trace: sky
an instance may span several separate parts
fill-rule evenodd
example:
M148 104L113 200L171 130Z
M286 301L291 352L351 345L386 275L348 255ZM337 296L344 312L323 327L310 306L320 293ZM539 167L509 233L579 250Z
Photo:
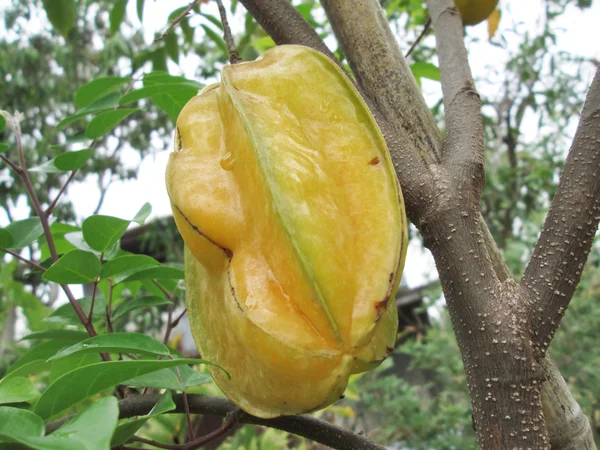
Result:
M125 159L128 165L139 166L138 179L113 183L108 191L100 213L130 219L145 202L150 202L153 208L150 219L171 215L164 179L164 173L170 151L155 151L141 161L136 152L126 152ZM600 1L595 1L593 7L583 12L573 6L560 18L559 25L565 32L559 32L558 46L573 54L600 59L600 48L598 44L597 22L600 17ZM492 89L494 78L494 67L504 62L507 52L489 43L487 39L487 24L483 23L468 30L469 36L479 40L469 39L468 49L474 78L482 81L478 85L479 90ZM511 49L519 43L519 37L508 32L513 23L520 23L519 32L526 32L540 26L539 20L542 0L500 0L502 18L496 39L504 39ZM406 260L410 262L405 269L405 282L411 287L418 286L428 281L438 279L431 256L423 250L418 242L411 242ZM143 22L146 42L150 43L156 31L165 30L167 15L176 8L187 5L190 0L146 0ZM98 196L96 180L91 180L71 186L67 194L80 218L91 214L97 204ZM198 62L198 56L189 56L182 59L179 67L170 62L172 71L181 73L192 79ZM434 104L441 96L440 83L424 81L423 91L429 104ZM128 1L127 16L135 28L139 26L134 1ZM238 16L230 19L234 33L241 28L243 7L238 5ZM218 17L216 5L212 2L202 6L203 10ZM592 72L590 67L587 73L582 74L583 79L591 80ZM0 11L9 4L11 0L0 0ZM411 43L400 40L401 49L406 50ZM27 217L28 211L22 207L17 216ZM229 6L230 1L224 0L225 5Z

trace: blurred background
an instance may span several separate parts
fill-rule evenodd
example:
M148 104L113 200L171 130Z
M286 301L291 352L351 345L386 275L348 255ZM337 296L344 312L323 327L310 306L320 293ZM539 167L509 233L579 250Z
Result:
M500 21L497 29L486 22L464 30L473 74L482 99L486 139L486 181L481 210L514 276L519 279L534 245L570 145L589 84L600 61L597 30L600 2L591 0L499 0ZM103 76L126 77L132 87L141 87L144 73L162 71L204 84L216 82L228 57L216 5L211 1L201 2L176 28L161 36L190 2L175 0L80 0L71 24L57 23L50 15L52 0L0 0L0 110L23 112L23 143L28 166L40 166L63 151L90 147L84 133L90 116L77 108L73 93L88 82ZM413 228L403 281L396 299L401 319L396 352L376 370L353 378L343 400L315 415L369 436L392 449L476 449L465 376L434 265ZM152 214L144 226L131 226L121 240L121 249L177 265L182 263L183 243L174 225L164 183L164 169L173 142L174 120L190 93L157 95L137 101L139 110L128 116L107 136L96 142L93 157L78 171L54 213L58 221L79 226L85 217L97 213L130 219L146 201L152 205ZM600 253L597 243L593 248L580 286L551 347L558 366L600 438ZM0 262L0 375L28 346L18 339L40 327L40 321L67 301L57 290L37 277L29 276L24 265L5 255ZM429 32L407 59L437 121L443 131L443 109L433 34ZM244 425L232 436L204 447L226 449L314 449L323 447L274 430ZM422 0L385 0L381 3L404 53L423 31L427 16ZM275 44L237 1L225 1L236 43L243 60L252 60ZM0 227L30 216L31 208L22 182L4 166L0 166ZM114 327L158 336L163 330L168 307L160 305L123 315ZM292 0L293 4L339 57L343 58L319 2ZM42 202L49 203L66 180L62 173L39 173L30 175ZM148 422L145 433L161 441L181 433L183 417L172 415ZM171 335L171 343L190 356L197 354L185 316ZM211 431L221 423L208 416L196 418L197 435ZM32 245L26 252L35 261L43 250ZM197 392L219 393L215 386L203 385ZM173 314L185 311L181 299ZM74 286L82 296L86 288Z

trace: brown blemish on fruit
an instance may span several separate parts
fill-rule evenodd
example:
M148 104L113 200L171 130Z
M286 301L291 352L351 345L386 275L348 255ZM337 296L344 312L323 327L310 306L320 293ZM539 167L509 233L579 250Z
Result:
M176 128L177 140L177 147L176 151L178 152L182 150L183 148L182 138L180 133L178 127Z
M369 163L369 164L373 166L374 165L380 164L379 163L380 161L379 157L376 157L372 159Z

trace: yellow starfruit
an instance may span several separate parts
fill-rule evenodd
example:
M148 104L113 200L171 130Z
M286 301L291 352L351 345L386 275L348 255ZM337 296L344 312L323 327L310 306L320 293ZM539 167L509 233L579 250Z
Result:
M167 167L167 186L176 223L186 245L186 301L193 336L202 356L230 372L230 380L220 369L211 370L214 379L223 392L248 413L264 418L311 411L330 405L342 395L351 374L370 369L382 361L394 347L397 329L397 312L394 297L402 271L407 244L407 228L403 200L385 142L367 106L341 70L324 55L303 46L288 45L272 48L256 61L225 66L220 83L205 88L184 107L178 119L175 146Z

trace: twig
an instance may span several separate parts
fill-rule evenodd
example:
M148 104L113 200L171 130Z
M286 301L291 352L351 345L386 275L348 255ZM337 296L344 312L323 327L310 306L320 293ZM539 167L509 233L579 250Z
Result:
M27 171L21 137L21 131L18 117L12 117L12 123L16 139L17 149L19 154L20 166L19 170L15 170L22 179L25 184L26 189L33 204L35 212L39 217L53 262L57 261L58 257L53 237L50 228L48 218L42 209L40 202L34 189ZM96 332L91 322L88 322L86 316L81 307L77 302L67 285L61 285L76 313L78 317L90 335L95 336Z
M174 328L179 324L180 320L184 317L187 312L187 308L185 308L183 312L174 320L173 320L172 324L172 328Z
M91 298L91 303L89 312L88 317L88 322L91 323L93 322L93 315L95 303L95 299L97 291L98 282L99 282L98 276L97 276L93 283L92 293Z
M160 284L156 279L152 279L152 281L164 294L172 303L174 300L174 299L171 293Z
M22 261L36 269L44 273L46 269L34 262L28 259L21 256L17 253L13 251L6 249L0 248L0 251L10 254L16 258Z
M13 169L18 175L22 176L22 174L23 170L17 165L4 155L2 154L0 154L0 159L1 159Z
M233 39L232 33L227 19L227 14L221 0L216 0L219 10L221 20L223 27L224 39L227 45L229 54L229 60L231 64L238 64L241 60L237 48Z
M193 0L186 8L186 9L173 20L171 21L169 26L165 32L161 34L158 38L156 38L154 42L158 42L162 40L169 34L171 30L181 22L189 13L198 2L200 0Z
M45 213L46 217L50 217L60 198L64 193L66 189L69 184L74 178L78 171L78 169L74 169L71 173L68 179L67 180L63 185L59 191L59 192L55 198L46 210Z
M190 450L198 448L222 436L231 430L236 423L238 414L235 412L228 414L221 427L199 438L184 444L165 444L155 441L135 436L130 439L133 442L138 442L147 444L159 448L169 450Z
M113 331L111 319L112 310L112 306L113 292L114 286L111 278L108 279L109 285L109 294L108 298L106 314L107 326L107 332L112 333Z
M405 55L405 58L408 58L412 52L421 41L428 32L431 26L431 17L428 16L428 17L424 25L424 27L422 31L415 41L413 43Z

